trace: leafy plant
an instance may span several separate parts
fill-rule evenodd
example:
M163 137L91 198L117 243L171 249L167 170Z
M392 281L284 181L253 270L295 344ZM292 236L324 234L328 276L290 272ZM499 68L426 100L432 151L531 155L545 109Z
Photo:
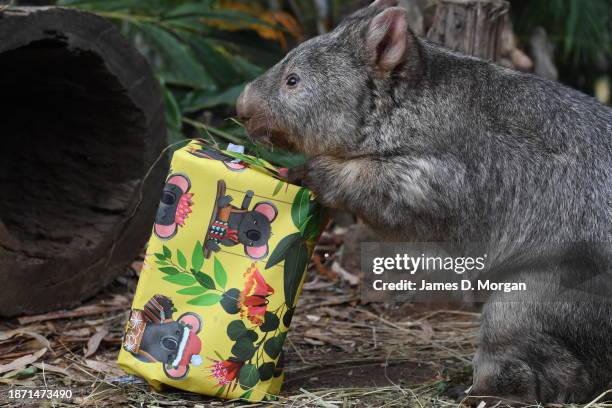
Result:
M58 5L74 7L92 12L116 22L125 36L145 55L153 67L163 89L169 138L171 143L183 140L188 130L195 131L197 135L217 142L230 142L246 145L248 149L275 163L285 167L301 163L302 157L263 149L250 143L243 128L234 121L222 121L213 126L198 119L204 110L213 110L218 121L231 115L235 101L245 85L283 57L289 39L298 40L302 34L299 25L291 15L277 11L268 11L256 1L247 2L214 0L58 0Z
M541 26L545 28L556 47L560 51L559 55L564 62L575 66L589 64L596 64L597 60L605 55L612 56L612 21L610 17L610 0L537 0L539 1L519 2L512 4L519 10L518 28L527 34L534 26Z

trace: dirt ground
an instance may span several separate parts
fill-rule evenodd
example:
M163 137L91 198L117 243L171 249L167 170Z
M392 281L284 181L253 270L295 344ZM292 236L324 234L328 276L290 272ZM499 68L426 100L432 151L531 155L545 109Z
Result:
M451 310L408 304L387 305L359 303L359 278L332 267L341 240L334 237L318 247L285 345L286 361L286 380L278 400L254 404L238 401L223 402L202 396L169 389L159 393L120 370L115 361L121 342L122 332L142 261L138 260L105 291L76 309L14 319L0 324L0 407L67 407L84 406L107 407L227 407L276 405L294 407L461 407L461 401L450 396L457 395L471 382L471 358L474 353L479 314L471 311ZM11 400L10 389L72 389L72 399ZM593 404L588 407L610 407L605 404Z

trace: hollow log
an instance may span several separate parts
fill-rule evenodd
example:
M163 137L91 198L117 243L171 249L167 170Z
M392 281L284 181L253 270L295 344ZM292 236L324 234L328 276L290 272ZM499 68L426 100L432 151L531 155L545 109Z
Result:
M161 153L166 143L163 101L158 84L148 63L120 34L115 25L93 14L56 7L23 8L0 11L0 110L2 117L0 124L0 265L0 316L37 313L76 305L108 284L132 262L147 241L168 165L166 157L145 177L146 173Z
M508 15L509 3L504 0L440 0L433 19L432 25L427 34L427 38L432 41L461 52L491 61L499 61L506 51L502 42L502 35L510 23Z

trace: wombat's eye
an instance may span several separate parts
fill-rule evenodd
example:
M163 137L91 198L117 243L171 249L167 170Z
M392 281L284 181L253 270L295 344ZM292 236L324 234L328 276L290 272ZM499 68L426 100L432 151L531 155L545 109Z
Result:
M295 87L300 81L300 79L298 75L296 74L290 74L286 79L286 85L290 87Z

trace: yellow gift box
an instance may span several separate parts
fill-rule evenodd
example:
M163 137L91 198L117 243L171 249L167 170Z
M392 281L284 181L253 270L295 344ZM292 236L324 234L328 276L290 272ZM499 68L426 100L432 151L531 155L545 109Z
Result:
M259 401L279 393L282 382L282 349L316 238L321 227L322 215L309 190L289 184L278 177L278 170L264 160L236 153L218 150L194 140L188 146L175 152L160 202L144 265L135 295L118 361L125 371L143 378L157 389L166 384L176 388L228 399L241 398L251 401Z

